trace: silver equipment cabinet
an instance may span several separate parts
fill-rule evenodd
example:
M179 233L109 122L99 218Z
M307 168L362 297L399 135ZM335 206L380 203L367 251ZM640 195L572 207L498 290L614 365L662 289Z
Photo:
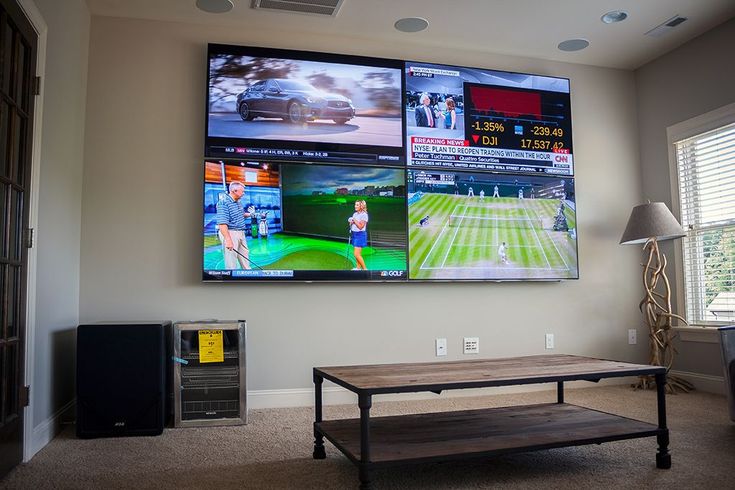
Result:
M175 427L238 425L247 424L246 357L246 321L207 321L178 322L174 323L174 393ZM204 344L200 350L200 332L202 339L214 339L213 348L208 348Z

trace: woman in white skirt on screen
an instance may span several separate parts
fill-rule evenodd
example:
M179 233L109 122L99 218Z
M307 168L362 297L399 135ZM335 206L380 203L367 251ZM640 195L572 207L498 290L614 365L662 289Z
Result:
M351 239L354 250L354 254L357 266L354 270L367 270L365 262L361 254L362 248L367 246L367 232L368 216L366 202L365 200L359 200L355 202L355 213L347 220L350 224L351 235Z

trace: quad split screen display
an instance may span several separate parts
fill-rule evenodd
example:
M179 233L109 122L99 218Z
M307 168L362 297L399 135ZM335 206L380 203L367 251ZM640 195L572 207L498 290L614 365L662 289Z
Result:
M556 280L578 278L576 208L569 79L414 62L319 53L211 44L208 53L208 88L203 191L203 280L208 281L455 281Z

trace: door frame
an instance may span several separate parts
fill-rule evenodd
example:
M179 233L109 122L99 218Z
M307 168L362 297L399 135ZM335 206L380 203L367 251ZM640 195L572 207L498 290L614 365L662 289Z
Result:
M35 353L36 307L37 243L40 234L38 228L38 208L40 183L41 137L45 76L46 51L48 27L33 0L16 0L34 29L38 37L37 47L36 70L35 76L41 77L40 95L36 96L33 118L33 132L31 150L31 176L30 189L29 228L34 229L34 244L28 251L26 303L25 362L23 380L23 386L30 385L34 378ZM32 385L30 392L29 405L23 409L23 462L28 462L41 447L35 447L33 435L34 428L33 409L37 393Z

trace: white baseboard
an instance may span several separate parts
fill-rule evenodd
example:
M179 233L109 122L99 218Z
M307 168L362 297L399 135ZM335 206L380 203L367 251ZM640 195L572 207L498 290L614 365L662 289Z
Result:
M726 393L725 381L723 376L715 376L683 371L670 370L670 375L678 376L693 384L697 390L710 393L725 395Z
M73 420L74 410L75 412L76 399L73 399L61 408L49 418L33 428L32 433L29 450L24 452L24 462L28 462L33 456L50 442L62 429L62 420Z
M409 393L381 395L373 401L389 401L414 400L476 396L519 393L556 390L556 383L547 383L543 384L521 385L487 388L452 390L445 390L439 395L429 392ZM248 390L248 409L282 408L289 407L312 407L314 403L314 388L299 388L297 389L269 390ZM358 401L356 394L338 386L324 386L322 392L324 405L354 404ZM592 383L584 381L577 381L565 383L565 388L587 388L602 385L632 384L636 378L630 377L602 379L599 383Z

